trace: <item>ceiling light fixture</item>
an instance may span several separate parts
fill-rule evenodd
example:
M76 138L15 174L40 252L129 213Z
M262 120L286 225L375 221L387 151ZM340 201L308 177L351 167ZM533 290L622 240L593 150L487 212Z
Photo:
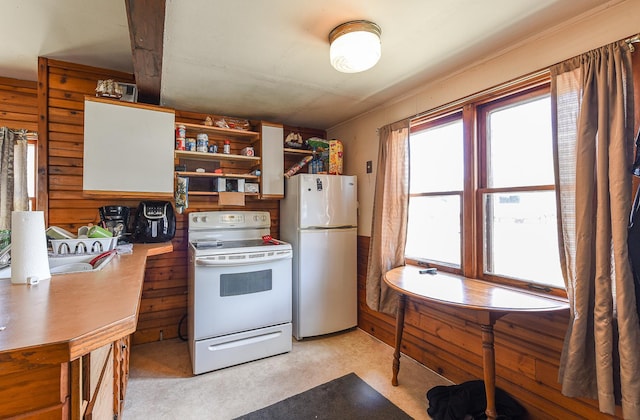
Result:
M379 61L381 54L381 43L380 39L381 31L380 27L376 24L372 22L364 20L357 20L344 23L334 28L329 34L330 50L330 60L333 67L340 72L349 73L355 73L364 71L370 69Z

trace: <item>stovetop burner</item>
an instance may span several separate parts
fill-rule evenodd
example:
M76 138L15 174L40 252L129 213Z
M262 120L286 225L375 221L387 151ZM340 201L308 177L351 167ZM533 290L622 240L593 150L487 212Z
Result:
M235 211L229 212L214 211L210 212L194 212L189 215L189 243L197 256L203 256L257 252L267 252L291 249L291 244L276 240L270 242L262 237L270 237L270 220L268 212L248 211Z

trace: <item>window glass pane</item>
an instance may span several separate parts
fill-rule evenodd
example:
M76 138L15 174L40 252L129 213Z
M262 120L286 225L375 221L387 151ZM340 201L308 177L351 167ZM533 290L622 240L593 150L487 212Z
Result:
M452 122L410 134L410 193L449 191L458 191L463 189L463 166L464 162L463 149L463 128L461 119Z
M554 183L554 169L553 165L550 97L547 95L535 100L523 102L490 112L488 116L487 127L488 187L504 187L542 185L549 185Z
M557 232L555 191L538 191L533 192L493 193L484 195L484 272L528 281L530 282L564 288L560 267Z
M459 267L461 263L461 233L460 224L461 218L460 195L448 195L446 196L410 197L407 240L405 251L405 255L410 258L440 262Z

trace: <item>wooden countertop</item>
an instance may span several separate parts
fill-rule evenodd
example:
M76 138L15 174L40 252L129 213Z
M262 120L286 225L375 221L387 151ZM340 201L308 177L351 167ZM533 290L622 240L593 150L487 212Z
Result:
M135 331L143 284L147 257L173 251L171 243L156 244L134 244L133 254L117 255L103 268L97 272L54 275L51 279L32 286L11 284L10 279L0 279L0 353L26 352L30 349L46 346L54 346L62 358L72 360Z

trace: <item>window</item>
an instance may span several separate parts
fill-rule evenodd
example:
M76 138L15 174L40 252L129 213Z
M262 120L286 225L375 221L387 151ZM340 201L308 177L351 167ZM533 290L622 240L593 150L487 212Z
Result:
M418 130L412 131L410 138L410 183L409 226L405 254L410 258L428 257L429 260L454 267L461 267L461 215L464 171L463 152L463 130L461 113L430 124L426 124Z
M559 264L551 123L551 105L548 83L530 89L468 103L443 115L424 116L413 121L410 134L410 192L408 230L405 254L407 258L462 275L518 286L525 286L559 294L563 293L564 285Z

